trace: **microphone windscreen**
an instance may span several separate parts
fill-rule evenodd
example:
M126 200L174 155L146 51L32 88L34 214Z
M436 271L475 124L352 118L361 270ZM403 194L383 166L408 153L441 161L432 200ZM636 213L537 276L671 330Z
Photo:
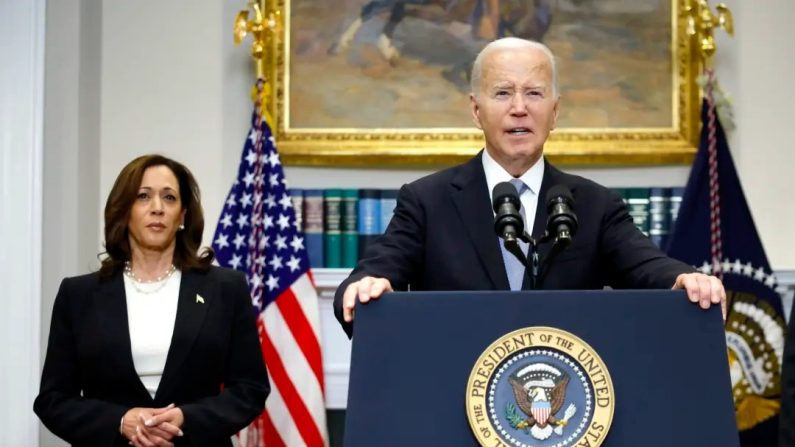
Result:
M570 207L574 207L574 200L572 195L570 191L566 186L562 185L553 185L548 191L546 195L546 200L547 208L549 208L554 202L562 200L567 202Z
M515 206L518 211L521 207L521 203L516 188L509 182L501 182L496 185L492 191L493 207L496 213L501 204L506 202L510 202Z

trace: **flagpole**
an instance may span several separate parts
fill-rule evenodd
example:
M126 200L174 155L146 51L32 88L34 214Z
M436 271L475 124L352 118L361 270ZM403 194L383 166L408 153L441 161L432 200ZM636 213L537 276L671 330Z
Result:
M257 323L261 347L271 383L271 391L262 413L239 436L239 441L247 447L304 445L308 447L327 447L329 443L324 398L324 383L318 299L303 235L277 150L274 135L276 127L272 116L277 80L277 47L282 41L282 0L252 0L236 16L234 24L234 42L239 45L248 34L252 35L251 56L254 60L256 79L251 90L253 109L250 130L243 149L237 177L229 193L216 229L213 245L219 265L246 273L253 306L257 311Z
M718 171L716 129L716 107L714 93L716 85L713 68L713 59L717 49L714 37L714 28L723 28L730 36L734 35L732 12L724 3L718 3L714 15L707 0L688 0L685 7L684 12L687 17L687 34L696 41L700 65L703 75L700 83L702 87L701 94L706 103L707 113L707 118L703 125L707 127L707 142L709 177L711 255L712 273L723 281L722 258L723 260L721 229L720 197Z

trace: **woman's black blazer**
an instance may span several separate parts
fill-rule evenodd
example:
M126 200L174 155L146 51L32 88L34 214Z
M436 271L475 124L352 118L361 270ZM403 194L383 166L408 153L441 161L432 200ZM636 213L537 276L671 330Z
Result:
M191 271L182 273L174 331L161 381L153 400L135 371L131 350L124 283L121 272L102 280L97 273L64 279L55 300L48 345L39 394L34 403L34 411L52 432L75 446L126 446L128 441L119 434L119 424L122 416L132 407L162 407L174 402L184 413L183 438L174 438L177 446L228 446L232 435L244 427L261 412L270 389L259 341L255 315L244 275L233 270L211 267L207 272Z

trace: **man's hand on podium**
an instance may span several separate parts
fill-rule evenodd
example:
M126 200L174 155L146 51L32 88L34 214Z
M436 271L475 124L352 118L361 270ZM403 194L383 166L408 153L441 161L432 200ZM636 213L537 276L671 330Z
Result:
M697 273L693 273L681 274L677 277L672 289L685 289L690 302L697 303L704 309L708 309L711 304L720 304L724 321L725 321L727 312L726 301L726 295L724 287L721 281L717 277L695 272Z
M384 293L393 291L390 281L384 278L378 278L367 276L359 280L348 285L343 295L343 317L345 322L349 323L353 321L354 317L354 308L358 296L358 301L364 304L368 303L371 299L378 299Z

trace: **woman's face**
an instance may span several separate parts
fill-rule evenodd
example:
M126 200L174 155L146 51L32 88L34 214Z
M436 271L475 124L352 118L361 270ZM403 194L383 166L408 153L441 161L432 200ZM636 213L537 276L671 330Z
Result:
M145 171L137 195L132 207L128 223L129 242L132 251L163 251L174 248L177 230L184 221L185 212L181 198L178 182L173 172L167 167L163 165L149 167Z

